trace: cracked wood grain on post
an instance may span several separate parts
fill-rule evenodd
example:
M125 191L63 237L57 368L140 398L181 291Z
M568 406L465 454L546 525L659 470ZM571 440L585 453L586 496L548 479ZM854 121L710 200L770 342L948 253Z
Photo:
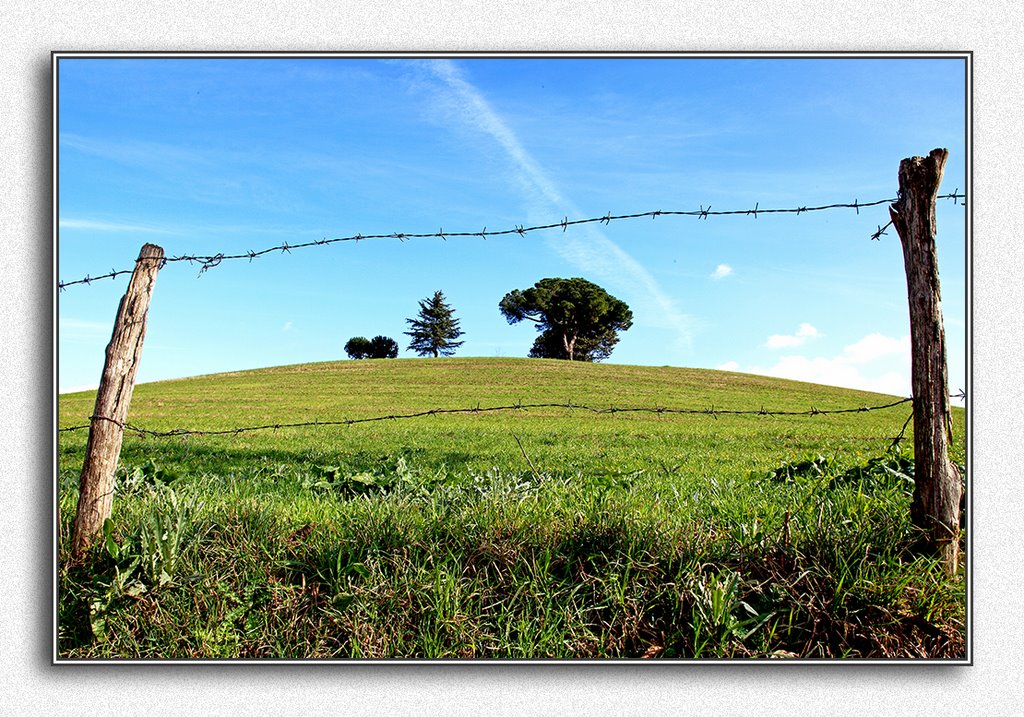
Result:
M906 270L912 346L912 378L915 467L915 487L910 514L915 525L924 531L930 549L941 561L950 576L956 572L959 559L961 476L949 458L950 415L945 339L936 244L936 222L935 203L949 151L935 148L927 157L913 157L902 160L899 169L899 198L890 210L893 225L901 238Z
M148 310L158 271L164 263L164 252L161 247L146 243L142 248L126 292L119 305L110 341L106 349L105 361L90 427L85 459L79 483L79 499L72 535L72 553L77 558L85 553L100 533L104 522L111 514L116 470L123 438L124 424L128 414L144 340Z

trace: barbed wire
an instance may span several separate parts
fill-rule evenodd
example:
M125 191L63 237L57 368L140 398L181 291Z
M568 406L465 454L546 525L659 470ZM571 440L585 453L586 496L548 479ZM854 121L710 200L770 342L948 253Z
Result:
M439 408L404 414L389 414L363 418L289 423L274 423L225 429L193 429L179 428L162 431L149 429L103 416L94 416L89 420L103 420L111 422L125 430L142 436L163 437L234 435L256 431L292 428L344 426L374 422L410 419L439 415L491 413L505 411L519 411L539 409L564 409L585 411L596 414L647 413L663 415L707 415L716 419L720 416L812 416L862 413L888 409L911 402L913 398L903 398L887 404L835 409L819 409L813 406L806 410L769 410L765 408L749 409L697 408L643 407L597 407L569 402L533 403L529 404L519 403L501 406L456 408ZM78 431L90 428L90 423L59 429L60 433Z
M164 263L186 262L200 265L199 276L226 261L248 259L250 263L255 259L275 252L289 253L293 250L351 241L357 242L374 239L397 239L401 241L424 238L475 237L482 238L515 235L525 236L527 233L561 228L563 233L571 226L598 223L607 225L611 222L647 217L656 218L660 216L691 216L706 220L710 216L746 215L756 218L760 214L799 214L845 208L853 208L859 215L860 209L896 202L896 197L861 203L856 199L851 203L839 203L816 206L801 206L793 208L778 208L762 209L757 202L752 209L724 210L712 210L710 205L706 208L701 204L699 210L658 210L639 213L613 215L609 213L603 216L572 220L565 217L560 221L532 226L516 225L510 229L488 231L486 226L480 231L445 232L442 227L437 232L421 233L394 232L386 234L362 234L291 244L287 242L257 251L251 250L241 253L220 253L208 255L178 255L165 258ZM116 278L121 275L132 273L133 269L112 270L107 273L95 276L87 275L83 278L72 281L58 281L58 290L63 291L68 287L76 285L90 285L94 282ZM966 194L958 194L958 188L951 193L936 198L941 199L966 200ZM871 240L878 240L892 224L891 220L871 235Z

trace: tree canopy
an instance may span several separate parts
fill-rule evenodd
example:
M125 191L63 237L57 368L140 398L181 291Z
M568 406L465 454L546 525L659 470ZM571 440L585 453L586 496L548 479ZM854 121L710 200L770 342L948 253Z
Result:
M398 344L392 339L383 335L379 335L370 340L363 337L353 337L346 344L344 349L350 358L355 360L379 358L396 358L399 350Z
M389 337L379 335L370 340L370 354L369 358L396 358L399 351L399 347L396 341Z
M511 325L526 319L536 323L539 334L529 354L531 357L554 358L589 362L602 360L608 357L619 339L619 332L626 330L632 325L632 313L626 304L608 293L601 287L581 278L544 278L527 290L514 290L506 294L499 304L499 309Z
M357 360L368 358L370 351L370 340L362 336L352 337L343 347L350 359Z
M452 356L456 349L465 342L455 340L464 333L459 327L459 320L454 317L454 311L446 302L443 294L439 289L432 297L420 301L418 318L405 319L412 329L404 333L412 338L408 348L423 356Z

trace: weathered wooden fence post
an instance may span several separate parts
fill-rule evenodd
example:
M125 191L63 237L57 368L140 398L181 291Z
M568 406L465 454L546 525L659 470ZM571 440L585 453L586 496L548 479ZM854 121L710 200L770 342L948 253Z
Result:
M138 365L142 350L148 310L157 274L164 262L164 252L161 247L146 243L141 250L126 292L119 305L111 338L106 350L105 362L91 422L84 464L81 475L79 499L72 537L72 552L75 557L81 557L100 533L104 522L111 514L116 470Z
M907 280L911 331L915 469L915 485L911 513L914 524L925 530L930 549L940 558L947 573L953 575L957 569L959 554L961 477L949 458L949 444L951 429L944 327L940 303L940 285L935 241L936 229L935 203L948 153L947 149L935 149L926 157L912 157L901 160L898 174L899 198L890 208L890 216L902 242Z

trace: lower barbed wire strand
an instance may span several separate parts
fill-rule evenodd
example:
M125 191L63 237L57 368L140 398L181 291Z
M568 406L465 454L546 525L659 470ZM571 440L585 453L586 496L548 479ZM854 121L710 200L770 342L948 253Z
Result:
M904 398L887 404L834 409L782 410L750 409L641 407L594 407L570 402L562 403L548 403L518 404L486 407L476 406L465 408L437 408L405 414L390 414L363 418L313 421L290 423L278 423L221 429L196 429L178 428L161 431L138 426L103 416L93 416L91 420L102 420L114 423L124 430L144 436L163 437L234 435L264 430L291 428L343 426L382 421L412 419L429 416L543 409L583 410L596 414L641 413L685 415L736 416L781 416L790 417L851 414L889 409L911 402L913 398ZM79 431L90 428L91 423L58 429L60 433Z

